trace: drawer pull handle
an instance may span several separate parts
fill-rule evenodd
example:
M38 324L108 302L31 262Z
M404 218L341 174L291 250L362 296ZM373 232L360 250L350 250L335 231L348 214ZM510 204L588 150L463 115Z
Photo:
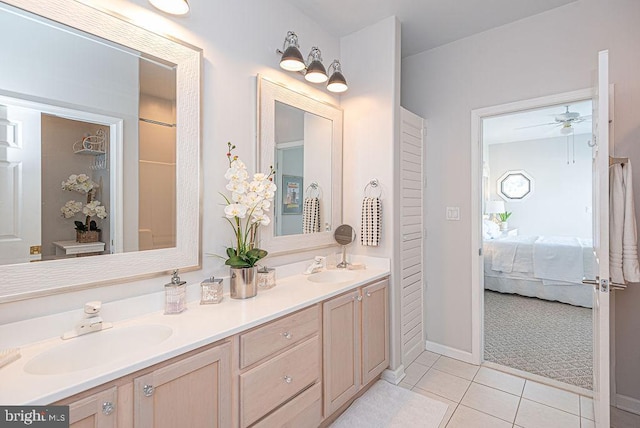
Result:
M371 292L369 291L367 291L366 294L367 297L371 297Z
M112 414L115 408L115 407L112 402L106 401L108 402L104 402L102 406L102 410L103 414L108 416Z
M146 384L146 385L143 386L143 393L145 397L149 397L153 395L154 389L155 388L151 385Z
M358 302L362 301L363 297L362 296L358 296L357 299L357 301L360 301Z
M286 332L282 333L282 335L284 338L289 340L292 339L292 334L289 332Z
M291 384L293 380L292 377L288 376L284 376L284 380L287 384Z

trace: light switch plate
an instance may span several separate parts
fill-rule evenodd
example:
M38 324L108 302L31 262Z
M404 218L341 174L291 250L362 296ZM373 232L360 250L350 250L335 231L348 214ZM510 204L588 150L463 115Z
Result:
M451 221L459 221L460 219L460 208L458 207L446 207L446 220Z

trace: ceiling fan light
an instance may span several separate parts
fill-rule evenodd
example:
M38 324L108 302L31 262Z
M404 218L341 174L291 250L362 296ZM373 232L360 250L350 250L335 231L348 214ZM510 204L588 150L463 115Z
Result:
M573 132L573 128L569 123L567 127L567 125L563 126L560 130L560 133L563 135L569 135Z
M190 9L190 7L187 0L149 0L150 4L156 8L166 13L174 15L184 15L188 13Z

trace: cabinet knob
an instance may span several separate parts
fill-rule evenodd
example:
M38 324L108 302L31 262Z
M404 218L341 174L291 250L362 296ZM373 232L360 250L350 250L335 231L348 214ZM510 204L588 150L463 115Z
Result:
M282 333L282 336L286 339L290 340L292 338L292 334L289 332L286 332Z
M362 296L358 296L357 299L357 301L360 301L358 302L362 301L363 297Z
M369 291L367 291L366 294L367 297L371 297L371 292Z
M115 407L112 402L107 401L102 404L102 410L103 414L108 416L112 414L115 408Z
M284 376L284 381L288 384L292 383L293 380L292 377L288 376Z
M149 385L147 384L143 386L143 393L145 397L149 397L153 395L154 389L153 385Z

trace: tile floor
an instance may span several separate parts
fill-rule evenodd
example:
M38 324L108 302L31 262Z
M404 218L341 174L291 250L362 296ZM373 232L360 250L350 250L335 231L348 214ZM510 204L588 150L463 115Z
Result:
M593 399L488 368L476 366L430 352L425 351L410 365L406 368L406 376L400 386L448 404L449 408L440 427L455 428L538 428L593 428Z

